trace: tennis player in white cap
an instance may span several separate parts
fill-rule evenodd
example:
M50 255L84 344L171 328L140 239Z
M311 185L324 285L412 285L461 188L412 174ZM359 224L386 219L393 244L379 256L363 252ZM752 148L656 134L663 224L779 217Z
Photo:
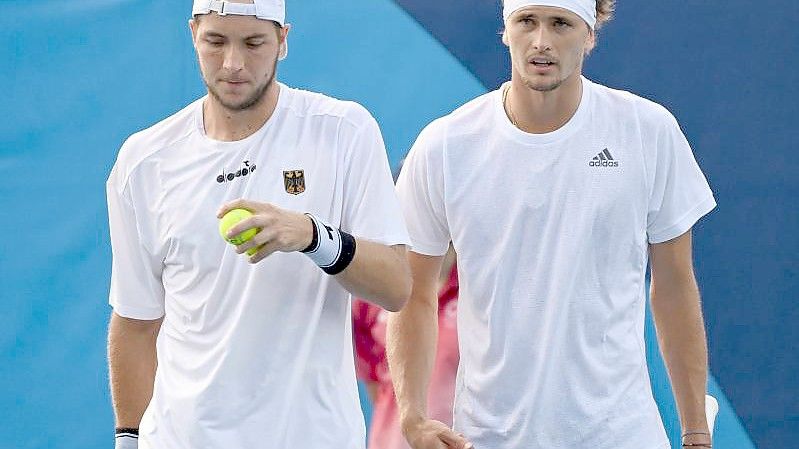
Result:
M613 0L505 0L503 40L511 52L511 81L426 126L411 150L397 184L412 242L410 255L413 289L408 305L390 319L388 350L405 436L414 449L464 448L499 449L664 449L670 447L651 391L643 340L647 264L651 265L651 302L659 338L678 404L685 447L711 447L704 403L707 379L707 352L699 294L692 267L691 230L694 223L715 207L714 197L676 120L665 108L629 93L604 87L582 76L583 60L596 43L596 29L611 17ZM456 387L453 430L426 417L426 387L434 357L436 327L436 275L450 241L458 254L461 289L458 323L461 356Z
M116 448L163 449L363 449L366 436L354 372L350 303L350 291L394 312L404 305L411 289L405 249L408 239L377 122L361 105L295 89L275 81L278 60L286 56L288 31L283 0L229 1L195 0L190 29L208 95L161 122L130 137L123 146L107 183L113 261L110 300L113 310L109 332L109 362L117 431ZM218 218L233 208L248 209L253 215L228 231L231 236L254 227L259 234L237 247L226 243L218 234Z

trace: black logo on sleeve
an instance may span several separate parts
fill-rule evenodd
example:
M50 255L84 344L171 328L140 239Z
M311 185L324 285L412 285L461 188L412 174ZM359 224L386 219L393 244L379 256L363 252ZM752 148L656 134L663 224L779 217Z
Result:
M221 183L230 182L240 177L245 177L252 173L256 170L256 164L250 164L250 161L243 161L243 166L236 171L232 172L226 173L224 168L221 174L216 177L216 182Z
M284 181L285 191L290 194L294 195L298 195L304 192L306 188L305 181L304 170L289 170L283 172L284 177Z
M607 148L605 148L599 153L593 159L589 161L589 167L619 167L619 162L615 160Z

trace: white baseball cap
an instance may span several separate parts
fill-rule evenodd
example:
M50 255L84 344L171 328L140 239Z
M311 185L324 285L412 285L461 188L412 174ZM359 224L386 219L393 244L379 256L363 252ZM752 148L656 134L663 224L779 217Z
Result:
M239 15L254 16L259 19L277 22L281 27L285 26L285 0L253 0L253 3L242 3L220 0L194 0L192 11L192 16L208 14L215 11L219 16L229 15ZM287 42L284 42L280 50L279 60L286 59L288 51Z

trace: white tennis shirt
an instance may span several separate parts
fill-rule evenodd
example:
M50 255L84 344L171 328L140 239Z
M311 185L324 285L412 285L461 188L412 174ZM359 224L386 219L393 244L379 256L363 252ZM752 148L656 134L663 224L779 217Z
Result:
M488 93L429 125L420 135L405 164L397 186L415 253L443 256L451 239L458 256L460 291L458 326L461 356L456 391L454 426L479 448L504 449L633 449L669 447L650 386L644 344L645 279L648 244L667 241L688 231L697 220L715 207L715 200L674 117L661 106L626 92L612 90L583 79L583 94L578 110L568 123L551 134L526 134L511 124L503 110L501 90Z
M154 126L130 137L124 144L107 183L113 261L110 302L117 314L134 319L164 319L157 343L158 364L153 397L140 426L139 449L363 448L364 428L354 372L349 295L334 278L326 275L301 253L277 253L252 266L218 235L216 212L222 204L240 197L312 214L360 238L389 245L409 243L394 189L381 134L375 119L360 105L282 86L274 114L259 131L238 142L213 141L204 134L201 99Z

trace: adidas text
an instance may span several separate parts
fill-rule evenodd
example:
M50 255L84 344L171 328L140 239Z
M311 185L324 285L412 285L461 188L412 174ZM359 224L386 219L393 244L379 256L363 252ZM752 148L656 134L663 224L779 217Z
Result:
M593 160L589 162L589 166L594 167L618 167L619 165L618 161L593 161Z

